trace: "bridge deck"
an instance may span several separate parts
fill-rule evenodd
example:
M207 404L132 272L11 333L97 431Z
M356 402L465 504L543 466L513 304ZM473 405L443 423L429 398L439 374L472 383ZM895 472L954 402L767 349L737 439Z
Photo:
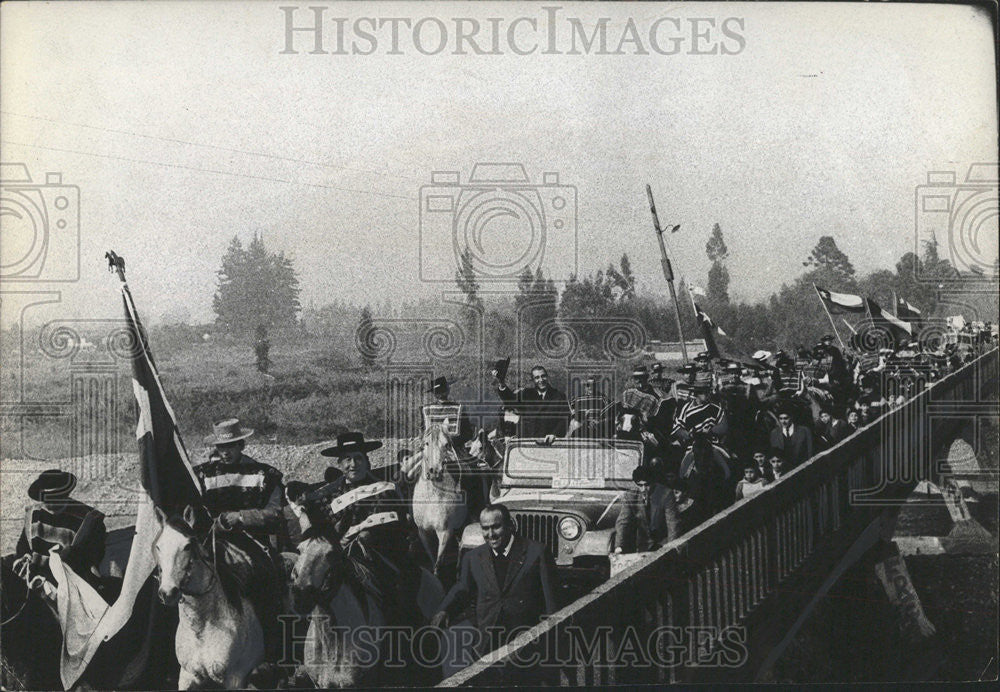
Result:
M519 663L531 667L534 682L542 682L537 673L544 670L548 682L579 685L695 681L751 681L771 662L772 652L796 630L811 606L849 562L880 538L882 511L903 501L919 480L938 477L940 452L964 424L978 415L996 415L997 365L996 349L928 387L924 392L792 471L767 491L741 501L627 569L502 647L442 682L443 686L496 685L509 681Z

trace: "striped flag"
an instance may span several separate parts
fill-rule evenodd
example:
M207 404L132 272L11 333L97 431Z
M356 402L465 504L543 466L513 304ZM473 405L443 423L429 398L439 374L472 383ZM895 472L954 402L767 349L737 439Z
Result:
M885 329L893 336L894 340L898 343L909 340L912 336L914 330L910 323L902 320L883 309L871 298L865 298L864 302L870 318L873 324L877 326Z
M96 592L67 566L61 563L57 567L60 619L64 634L60 673L67 690L87 671L99 677L103 686L121 688L134 682L156 661L150 657L154 649L159 653L166 647L172 655L171 612L156 600L156 583L152 576L155 565L152 549L159 527L155 514L156 506L170 514L200 500L200 487L180 436L175 417L166 397L129 289L124 280L123 263L118 266L127 326L131 339L132 387L136 403L141 491L136 492L137 510L135 532L120 594L114 603L101 608Z
M861 296L850 294L833 292L814 285L815 290L826 307L832 313L838 312L865 313L865 308L864 301Z
M919 322L922 318L922 312L907 301L901 297L896 296L896 313L899 319L909 322Z

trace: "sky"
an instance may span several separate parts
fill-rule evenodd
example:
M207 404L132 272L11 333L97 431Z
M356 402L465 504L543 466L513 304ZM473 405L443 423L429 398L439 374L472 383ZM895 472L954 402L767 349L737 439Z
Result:
M668 239L676 273L703 285L708 266L704 248L713 224L721 224L728 247L733 296L751 300L765 297L802 271L802 262L821 235L832 235L862 273L892 265L936 224L943 249L952 217L965 219L957 252L968 261L997 256L996 186L949 216L918 208L916 194L951 200L975 198L984 188L962 184L972 163L997 159L996 71L990 18L973 7L854 3L543 3L283 3L3 3L0 17L0 161L25 165L32 182L5 164L0 214L0 321L119 317L122 306L102 256L110 248L126 258L130 284L140 309L155 320L176 313L209 321L220 259L232 238L262 233L268 247L294 258L305 306L341 301L359 305L434 297L454 288L455 238L472 238L486 271L497 275L527 262L558 278L594 271L628 253L641 291L666 294L644 186L651 185L663 226L681 225ZM504 169L501 184L470 184L475 164L522 164L527 183ZM312 26L312 7L322 7L323 54L315 54L315 32L287 30ZM953 172L956 180L925 189L929 172ZM476 24L479 53L456 35Z

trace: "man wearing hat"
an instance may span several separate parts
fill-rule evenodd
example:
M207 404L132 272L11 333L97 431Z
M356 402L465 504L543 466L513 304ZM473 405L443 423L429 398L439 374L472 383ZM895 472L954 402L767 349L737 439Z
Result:
M720 406L710 401L712 386L712 373L707 371L696 372L694 383L690 385L693 398L687 401L681 408L677 414L672 435L686 445L695 433L707 433L717 436L725 435L727 431L723 412Z
M615 524L616 553L648 552L680 536L680 516L674 490L655 481L653 472L649 466L642 465L634 469L632 476L634 488L630 489L622 499L622 506ZM667 474L674 477L670 479L676 482L676 474Z
M347 432L337 436L336 444L321 451L322 456L337 458L344 474L343 483L329 504L329 519L347 552L367 565L372 573L367 585L404 614L404 619L416 623L419 618L415 611L415 592L420 582L419 566L411 556L412 534L407 506L395 483L380 480L371 474L371 464L368 454L382 447L382 441L365 439L362 432Z
M464 455L464 447L472 438L475 432L466 412L454 401L450 399L450 384L454 383L442 376L433 379L428 393L432 393L435 398L434 406L459 407L457 426L457 434L451 435L452 443L460 453Z
M215 424L211 435L205 436L205 442L215 446L209 461L193 468L203 488L203 502L213 517L217 528L225 531L242 530L250 536L274 558L277 550L277 538L283 531L285 522L283 514L284 491L281 472L271 466L258 461L243 453L247 439L254 433L253 429L243 428L238 419L228 419Z
M26 508L24 528L15 550L14 572L31 583L38 575L51 583L54 579L48 565L50 549L59 546L61 559L78 574L95 586L100 586L98 568L104 556L106 531L103 513L69 496L78 484L74 474L57 469L43 471L29 487L27 494L33 503ZM38 580L31 585L38 587L42 582Z

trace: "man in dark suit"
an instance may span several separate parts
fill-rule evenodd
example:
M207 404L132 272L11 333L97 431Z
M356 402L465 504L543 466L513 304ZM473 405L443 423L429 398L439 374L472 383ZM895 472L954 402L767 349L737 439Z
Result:
M515 630L533 626L540 621L541 616L552 613L557 609L553 579L555 571L554 560L546 547L539 543L514 534L513 522L506 505L489 505L479 515L485 543L463 555L459 579L441 603L440 610L431 620L431 626L446 627L449 619L461 612L471 600L474 604L474 621L484 638L480 643L480 654L507 642Z
M813 440L811 431L804 426L793 424L791 412L788 408L783 408L778 412L779 426L772 430L770 436L770 445L774 453L781 457L784 463L784 469L786 473L813 456Z
M518 428L518 437L545 437L549 436L562 437L566 436L569 419L571 414L567 398L565 394L551 386L546 368L536 365L531 372L534 385L513 391L506 385L503 373L494 368L493 373L498 396L504 403L505 407L515 410L520 418Z
M652 470L647 466L639 466L633 472L632 476L635 487L629 490L622 500L623 504L616 522L616 553L648 552L680 536L679 512L673 489L662 484L654 482Z

